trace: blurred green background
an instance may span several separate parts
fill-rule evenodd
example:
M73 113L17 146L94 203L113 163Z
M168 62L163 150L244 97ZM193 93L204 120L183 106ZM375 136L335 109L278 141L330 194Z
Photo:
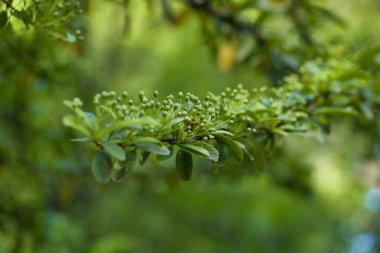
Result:
M91 148L69 141L78 136L62 125L61 119L67 112L61 101L75 97L83 98L86 108L91 111L91 101L94 94L103 90L127 91L134 96L141 90L150 95L156 89L165 94L187 91L203 96L207 91L218 92L227 87L241 83L248 87L258 87L270 85L272 81L267 71L254 66L252 62L238 64L228 71L221 71L199 28L200 21L196 15L191 15L179 25L170 25L163 16L160 8L148 7L146 1L131 1L128 12L130 23L126 27L126 12L117 2L94 0L85 2L85 15L74 24L84 30L84 41L70 44L30 30L24 31L23 25L14 21L12 34L6 29L1 30L0 55L0 252L87 252L91 253L154 252L219 252L290 252L310 253L335 252L370 253L380 252L380 189L380 162L370 156L371 133L345 121L336 122L325 142L299 137L290 137L280 142L263 174L250 170L248 164L238 165L231 160L218 172L213 171L207 162L198 159L192 181L184 183L178 179L171 161L158 163L153 160L143 167L136 167L128 179L119 184L100 185L94 181L90 171L92 155ZM380 6L377 0L351 1L336 0L319 2L337 13L347 22L344 28L328 23L315 28L315 35L322 43L333 42L338 39L351 47L364 48L379 41ZM274 16L273 31L281 31ZM261 1L270 4L277 1Z

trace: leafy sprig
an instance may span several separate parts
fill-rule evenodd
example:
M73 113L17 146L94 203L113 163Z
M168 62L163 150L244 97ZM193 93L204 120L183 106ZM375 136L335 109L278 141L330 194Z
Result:
M322 62L317 60L306 64L302 67L299 75L293 75L285 79L284 83L281 87L273 88L247 89L240 85L235 88L227 88L219 94L209 93L202 99L191 93L180 93L160 98L158 90L148 97L144 92L140 92L137 99L131 99L126 91L119 96L114 92L103 92L94 96L94 113L83 111L81 99L64 102L74 113L63 118L63 123L81 133L84 137L75 141L93 142L99 149L94 158L92 168L96 179L101 182L106 182L111 179L118 182L128 175L137 159L143 165L152 154L159 161L169 158L176 153L176 167L182 180L190 180L192 175L193 156L211 160L217 165L230 154L240 161L246 158L254 161L256 157L266 155L278 137L296 134L321 138L329 131L329 125L332 118L345 116L354 117L358 120L369 121L376 119L380 104L380 90L375 63L368 65L367 60L363 62L362 53L353 60L343 59Z
M12 25L15 20L21 21L25 26L26 30L32 28L37 32L49 35L55 39L71 43L84 39L81 29L73 29L73 23L83 12L80 1L76 0L57 1L45 0L12 1L8 0L0 0L0 31L5 30L13 35L15 32Z

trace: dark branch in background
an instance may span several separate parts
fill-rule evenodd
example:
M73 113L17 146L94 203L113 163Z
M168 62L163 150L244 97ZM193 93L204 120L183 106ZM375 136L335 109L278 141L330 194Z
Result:
M270 60L269 72L275 69L280 69L284 70L288 73L297 73L298 70L296 66L291 65L275 52L269 49L269 44L267 38L263 34L260 29L258 25L254 23L245 22L237 19L232 13L218 11L217 9L213 7L209 0L200 1L192 0L187 0L186 2L189 7L202 13L223 23L228 25L232 28L237 31L251 34L257 44L259 52L265 52ZM273 59L277 59L275 63Z
M166 18L167 18L169 22L174 23L175 23L175 18L171 9L170 8L169 2L168 1L170 0L161 0L161 4L163 9L163 13Z
M300 0L298 4L297 1L292 1L292 3L289 11L291 15L290 16L294 23L301 40L307 45L310 46L314 44L313 38L312 38L310 34L310 30L308 22L305 21L307 20L302 19L301 14L302 8L299 7L307 8L306 7Z
M262 34L257 25L250 23L237 20L231 13L222 12L222 13L213 8L209 1L205 0L205 1L200 3L194 0L187 0L187 4L191 7L199 11L224 23L229 25L233 28L238 31L247 32L251 33L255 39L260 49L264 48L268 45L266 38Z
M0 0L2 2L5 4L7 9L9 9L13 12L18 14L19 13L21 12L19 11L18 10L14 8L12 4L5 0Z

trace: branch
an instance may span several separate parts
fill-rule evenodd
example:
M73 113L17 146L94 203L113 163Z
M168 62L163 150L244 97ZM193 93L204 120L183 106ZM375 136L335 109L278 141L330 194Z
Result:
M19 11L18 10L14 8L12 4L5 0L0 0L0 1L4 3L8 9L10 9L14 12L19 14L21 12Z
M225 157L226 150L238 160L242 161L244 157L254 160L255 156L251 149L257 146L265 146L270 150L277 136L286 136L294 134L310 136L320 136L327 133L328 125L335 117L350 117L364 121L373 121L379 115L380 95L376 85L379 82L376 69L367 69L356 59L331 60L323 63L310 62L301 68L301 75L288 77L282 87L254 89L250 91L240 85L235 89L228 88L223 92L217 95L210 93L201 99L190 93L179 92L176 96L170 95L159 100L157 91L153 92L154 98L150 99L141 91L138 100L129 99L125 91L120 97L114 92L103 92L94 96L94 113L85 112L81 109L83 105L79 98L64 103L75 113L64 117L64 125L74 128L86 137L77 141L95 142L102 149L97 154L93 163L93 171L99 170L98 164L109 164L112 175L125 165L130 170L132 161L128 157L136 158L141 152L141 164L145 162L149 154L156 154L159 160L169 158L173 153L173 147L179 149L176 164L182 179L187 180L191 179L191 166L184 165L181 161L192 162L192 154L218 163L219 157ZM117 175L111 178L115 181L121 180ZM116 161L117 166L113 168L111 160ZM368 85L363 86L364 80ZM100 172L98 176L106 173Z
M187 0L187 4L191 7L211 17L214 17L222 22L227 24L239 31L243 31L247 32L247 31L251 33L255 39L258 45L262 49L267 45L267 41L256 24L240 21L235 18L232 13L228 13L224 12L222 13L213 8L210 2L207 0L203 2L199 2L194 0Z

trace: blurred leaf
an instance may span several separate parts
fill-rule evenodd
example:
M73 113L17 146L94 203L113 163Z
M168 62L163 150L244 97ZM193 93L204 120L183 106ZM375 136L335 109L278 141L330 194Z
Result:
M222 143L218 143L216 149L217 147L217 149L219 156L219 157L216 163L217 163L217 165L221 167L222 166L224 165L227 160L228 156L227 149L226 145Z
M318 115L330 115L334 116L335 115L340 116L338 115L347 116L357 116L358 113L352 108L350 107L345 108L335 107L323 107L313 110L313 114Z
M139 162L139 163L141 166L145 164L149 157L151 153L149 152L142 152L141 154L141 158Z
M183 181L187 181L191 180L193 164L192 155L188 152L182 149L178 151L176 157L176 168L178 173L180 177Z
M159 161L163 161L168 159L172 156L174 152L174 148L173 146L169 146L169 148L168 148L170 152L170 154L168 155L156 155L156 160Z
M218 57L218 66L221 71L225 72L229 71L232 67L235 61L236 55L236 43L232 41L226 43L219 48Z
M360 107L361 110L368 120L373 120L374 118L374 113L372 107L371 109L371 104L367 103L362 103L361 102Z
M84 137L86 138L83 138L71 139L72 142L92 142L94 141L90 138Z
M0 14L0 29L1 29L7 24L8 20L7 12L5 11L1 11Z
M219 159L219 153L217 149L212 145L208 143L204 142L197 143L199 146L205 149L209 152L209 159L213 160L214 161L218 161Z
M224 130L217 130L213 132L212 131L211 135L225 135L234 136L234 134L228 131Z
M126 153L126 159L123 161L119 161L115 162L115 163L112 170L111 177L114 182L120 182L129 175L136 161L136 152L134 151L129 151L127 152Z
M108 179L111 171L112 171L112 163L111 158L108 153L107 153L102 150L101 150L96 153L96 154L92 162L92 172L96 180L101 183L105 183Z
M187 151L194 154L204 158L211 159L212 159L211 154L210 155L209 151L202 147L193 145L191 144L179 144L178 146ZM192 143L195 144L200 145L197 143Z
M238 161L243 161L244 157L243 148L244 150L244 145L236 141L229 138L224 135L216 134L217 139L219 140L226 145L229 150L231 150L234 155Z
M119 130L130 127L135 127L140 128L144 125L157 125L158 123L157 121L150 117L146 117L144 118L118 122L107 127L106 129L102 129L102 131L100 132L98 137L102 137L114 131Z
M178 130L178 136L177 138L179 143L183 142L186 138L187 135L185 131L181 128Z
M118 145L114 143L106 142L102 144L105 150L105 151L118 160L121 161L125 160L126 156L125 155L125 151Z
M345 27L346 24L344 20L335 13L326 8L320 6L314 5L309 4L310 7L312 7L312 9L317 11L319 14L325 18L329 19L335 23L341 26L341 27Z
M139 137L135 139L134 139L133 143L135 146L140 148L144 150L155 154L164 155L170 155L170 150L164 146L162 144L160 140L156 138L150 137Z
M63 124L68 127L70 127L80 132L86 136L90 137L90 134L88 130L84 127L82 121L75 116L73 115L65 115L63 119Z
M93 113L87 112L85 112L83 113L84 117L84 121L88 127L88 128L93 130L96 131L97 129L98 121L97 123L97 118Z

